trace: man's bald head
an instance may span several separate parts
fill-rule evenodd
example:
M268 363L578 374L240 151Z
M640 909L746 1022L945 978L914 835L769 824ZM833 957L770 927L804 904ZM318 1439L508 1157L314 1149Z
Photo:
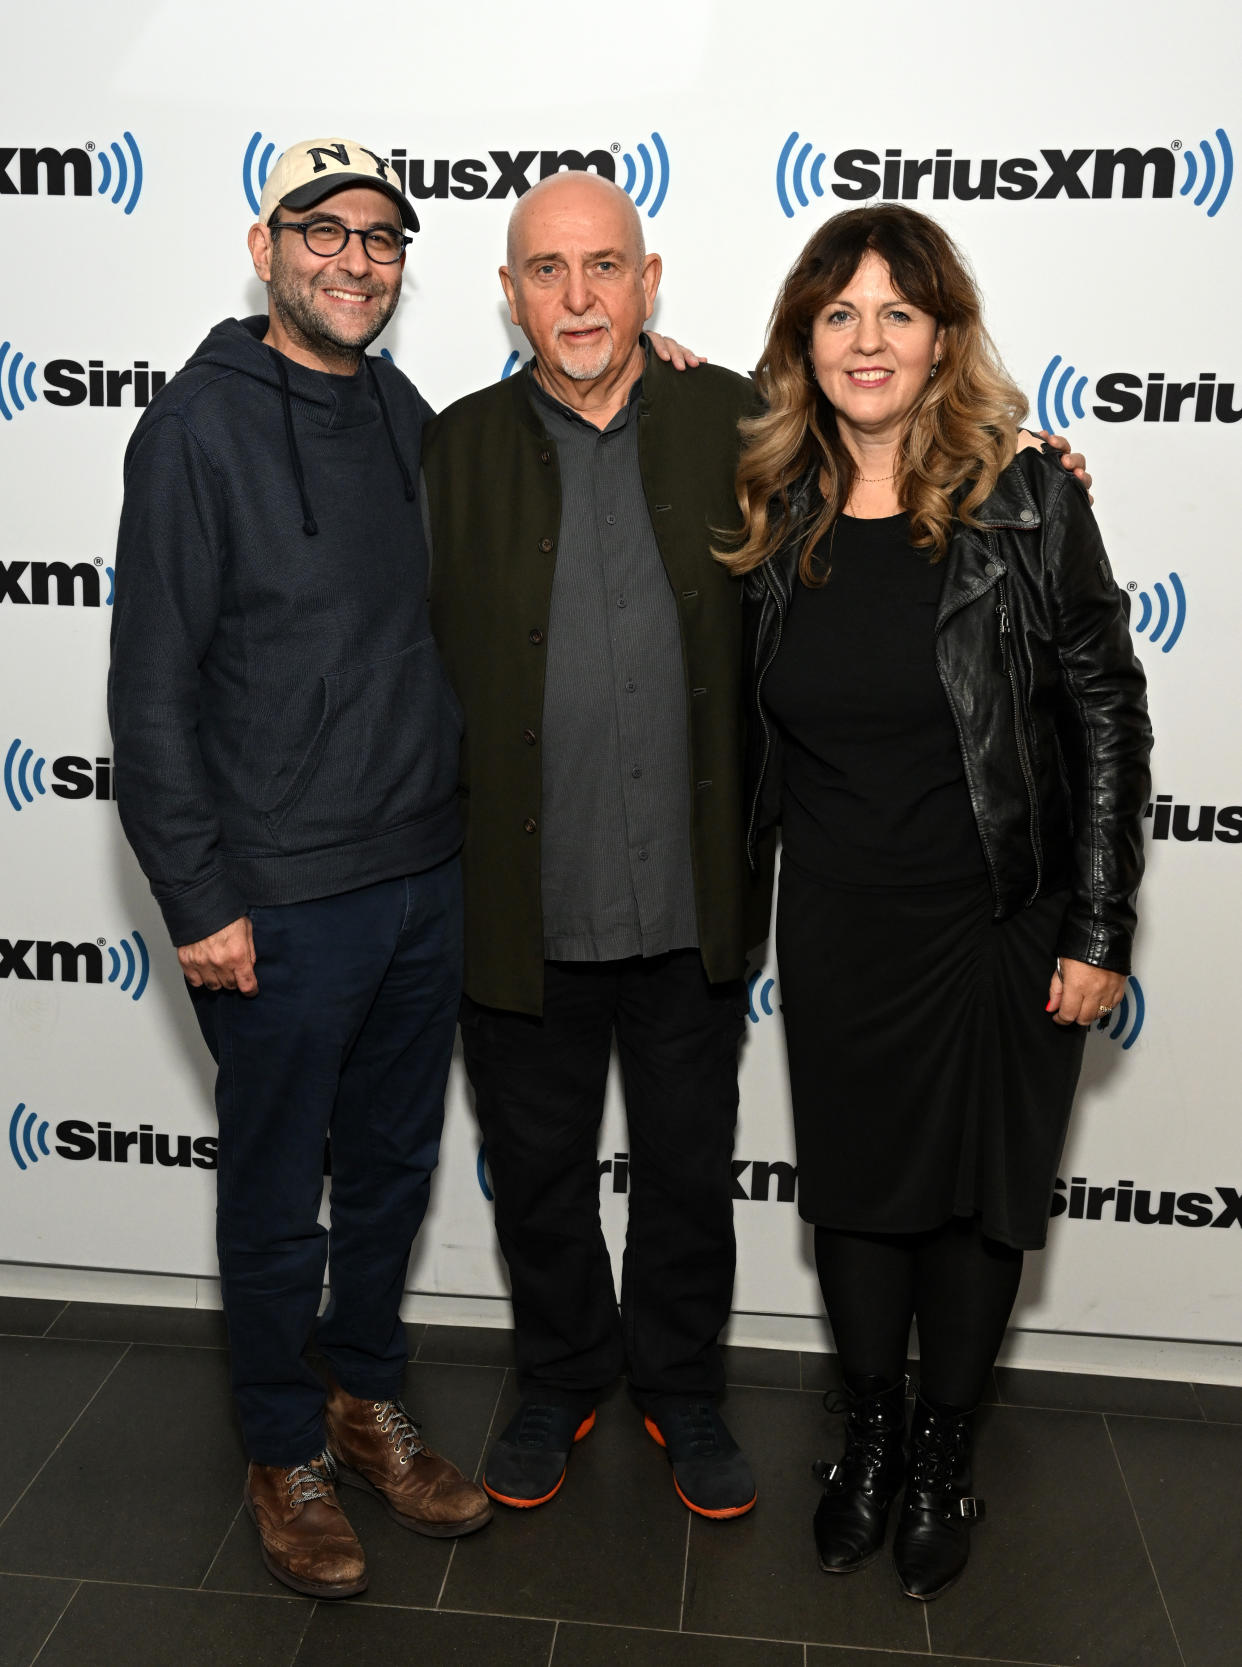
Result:
M540 181L520 198L510 215L507 238L507 263L512 270L523 258L519 250L529 222L542 223L548 213L559 210L584 216L619 217L627 227L629 249L640 267L645 255L645 244L640 216L630 197L615 183L596 173L585 171L562 171Z

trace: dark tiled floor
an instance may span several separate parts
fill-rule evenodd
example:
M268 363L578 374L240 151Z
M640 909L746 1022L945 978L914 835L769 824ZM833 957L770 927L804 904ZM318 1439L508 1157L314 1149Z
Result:
M364 1597L340 1606L297 1599L265 1574L240 1502L243 1461L228 1402L223 1328L218 1314L0 1298L0 1409L7 1440L0 1475L0 1667L360 1667L415 1660L430 1667L910 1667L1234 1667L1242 1649L1242 1389L999 1369L979 1420L977 1482L991 1503L963 1582L926 1609L902 1597L886 1557L847 1580L819 1574L808 1527L817 1497L809 1462L834 1451L839 1425L820 1401L839 1381L832 1357L728 1348L728 1419L758 1472L761 1502L751 1516L723 1525L688 1516L670 1487L667 1463L621 1390L607 1398L557 1500L534 1514L501 1513L485 1532L456 1544L403 1533L370 1496L345 1492L345 1504L367 1548L372 1583ZM516 1399L507 1333L416 1325L405 1394L436 1444L472 1474Z

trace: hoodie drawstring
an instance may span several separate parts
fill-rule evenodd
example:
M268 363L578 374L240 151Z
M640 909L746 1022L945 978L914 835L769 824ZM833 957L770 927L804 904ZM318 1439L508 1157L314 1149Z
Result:
M293 472L298 489L303 515L302 531L308 536L317 536L318 528L308 496L303 468L295 436L288 374L284 355L274 348L268 348L275 361L280 383L284 424Z
M403 479L406 502L414 502L417 496L417 488L401 454L386 401L373 365L369 358L364 358L371 384L377 400L393 454Z

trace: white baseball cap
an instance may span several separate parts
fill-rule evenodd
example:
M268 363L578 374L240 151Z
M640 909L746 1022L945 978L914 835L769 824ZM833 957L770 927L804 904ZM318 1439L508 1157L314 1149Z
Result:
M297 210L312 207L334 192L353 186L366 186L385 192L398 205L404 227L413 232L420 231L418 218L387 159L353 141L336 136L299 141L287 147L268 175L262 191L259 212L260 222L266 225L279 206Z

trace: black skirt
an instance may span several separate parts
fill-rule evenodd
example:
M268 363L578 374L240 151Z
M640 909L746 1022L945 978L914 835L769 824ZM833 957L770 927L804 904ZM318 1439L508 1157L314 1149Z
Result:
M846 1231L891 1233L933 1230L954 1216L980 1216L984 1233L1015 1248L1038 1248L1045 1243L1050 1202L1083 1053L1085 1027L1059 1027L1045 1010L1066 895L1044 897L1005 922L994 922L988 884L851 890L823 884L784 858L782 862L776 936L798 1158L800 1213L809 1222Z

